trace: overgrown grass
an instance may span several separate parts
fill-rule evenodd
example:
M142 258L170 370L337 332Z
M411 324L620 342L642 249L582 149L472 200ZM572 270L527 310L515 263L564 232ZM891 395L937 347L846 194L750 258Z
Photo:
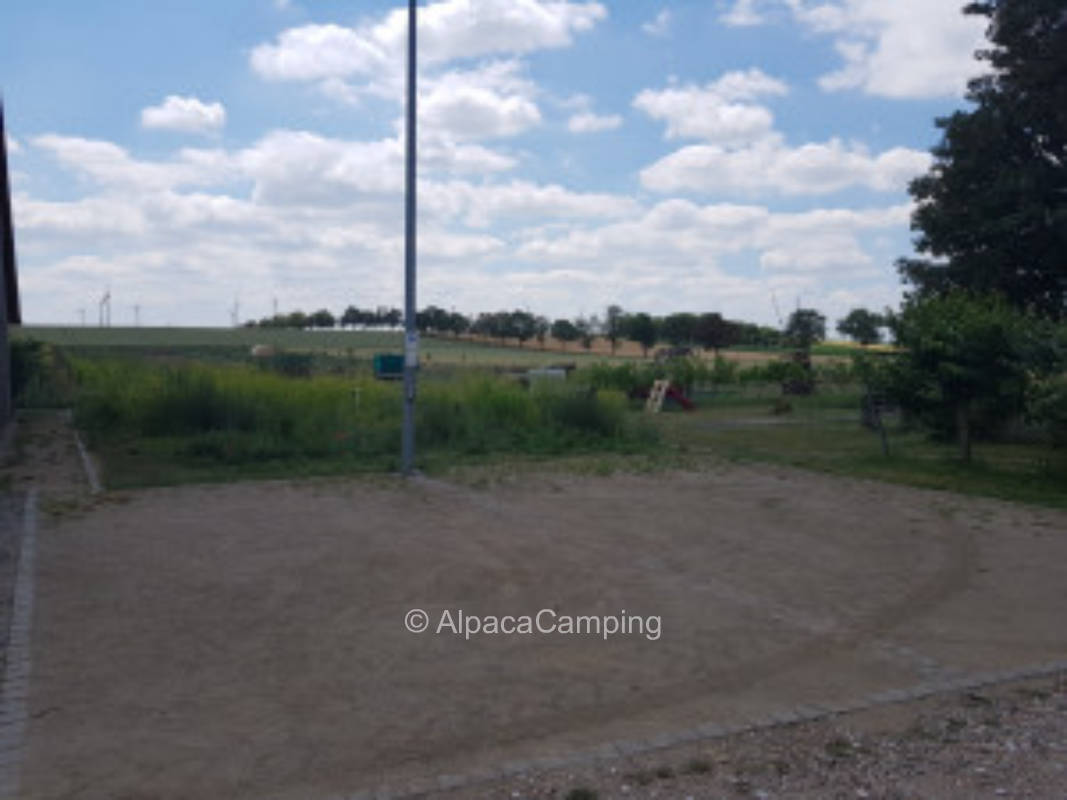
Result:
M214 477L229 468L230 475L275 475L281 466L299 473L394 469L399 448L401 403L400 386L363 377L320 376L297 379L254 367L187 364L163 366L127 361L75 360L78 387L74 419L105 458L112 486L179 481L192 476ZM544 384L525 389L518 383L482 373L456 379L422 381L417 406L417 437L423 465L503 453L544 456L578 452L637 452L654 442L656 431L628 413L622 394L569 384Z
M817 397L793 399L794 412L777 419L770 414L768 400L712 405L695 414L664 415L658 422L666 440L693 456L710 455L736 461L775 463L832 473L920 487L1067 508L1067 451L1039 444L985 442L976 444L971 464L961 462L955 444L934 442L926 433L892 424L888 433L890 456L883 456L878 435L860 426L857 405L846 397L831 398Z

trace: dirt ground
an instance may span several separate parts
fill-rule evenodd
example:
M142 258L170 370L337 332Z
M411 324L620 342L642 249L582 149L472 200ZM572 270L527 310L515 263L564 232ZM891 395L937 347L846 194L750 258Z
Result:
M639 741L709 723L732 726L788 708L856 701L884 690L1061 659L1067 655L1067 513L772 468L721 465L699 472L600 477L496 475L482 486L432 480L330 480L182 487L89 497L61 481L42 494L38 535L32 678L20 797L35 800L107 798L322 798L355 796L359 791L422 792L439 785L439 775L488 776L503 766L603 749L606 742ZM556 616L660 617L661 635L460 635L434 630L442 615L535 615L544 608ZM432 630L413 634L403 625L411 608L427 611ZM685 796L660 785L661 797Z

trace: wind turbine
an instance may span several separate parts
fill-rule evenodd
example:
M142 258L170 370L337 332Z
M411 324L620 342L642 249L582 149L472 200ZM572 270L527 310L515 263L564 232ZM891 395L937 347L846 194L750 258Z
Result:
M140 304L133 306L134 323L135 327L140 327Z
M84 327L86 323L86 309L83 307L77 309L80 319L80 324Z
M239 323L239 297L235 296L234 304L231 309L231 321L232 327L238 327Z
M100 327L110 327L111 323L111 297L110 288L108 288L100 299L98 308L99 322Z

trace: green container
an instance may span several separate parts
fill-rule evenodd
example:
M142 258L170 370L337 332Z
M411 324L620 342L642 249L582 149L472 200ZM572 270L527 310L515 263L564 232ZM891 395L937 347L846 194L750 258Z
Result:
M404 369L404 359L403 355L391 354L375 354L373 358L374 373L376 378L385 380L402 378Z

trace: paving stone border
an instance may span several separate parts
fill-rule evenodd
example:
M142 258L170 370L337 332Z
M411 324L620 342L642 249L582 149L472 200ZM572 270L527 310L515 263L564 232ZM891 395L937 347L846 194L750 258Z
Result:
M925 681L910 687L872 693L853 700L821 705L800 705L783 709L734 725L722 725L712 722L675 732L662 734L646 739L616 741L566 757L556 757L507 762L496 769L460 774L446 774L410 783L399 789L382 788L333 797L327 800L400 800L422 796L430 792L454 790L511 778L524 773L570 767L578 767L629 756L653 752L698 741L709 741L744 733L827 719L849 713L918 700L946 693L976 689L996 684L1049 677L1067 672L1067 659L1022 668L976 673L956 678Z
M102 488L96 468L91 455L89 453L78 431L72 427L74 439L79 453L81 462L86 476L89 487L89 491L91 495L96 495L102 493Z
M13 800L18 797L19 775L23 754L27 716L27 700L31 667L30 634L33 612L34 594L37 500L37 489L30 489L26 496L24 505L22 538L16 576L5 669L0 690L0 798Z

